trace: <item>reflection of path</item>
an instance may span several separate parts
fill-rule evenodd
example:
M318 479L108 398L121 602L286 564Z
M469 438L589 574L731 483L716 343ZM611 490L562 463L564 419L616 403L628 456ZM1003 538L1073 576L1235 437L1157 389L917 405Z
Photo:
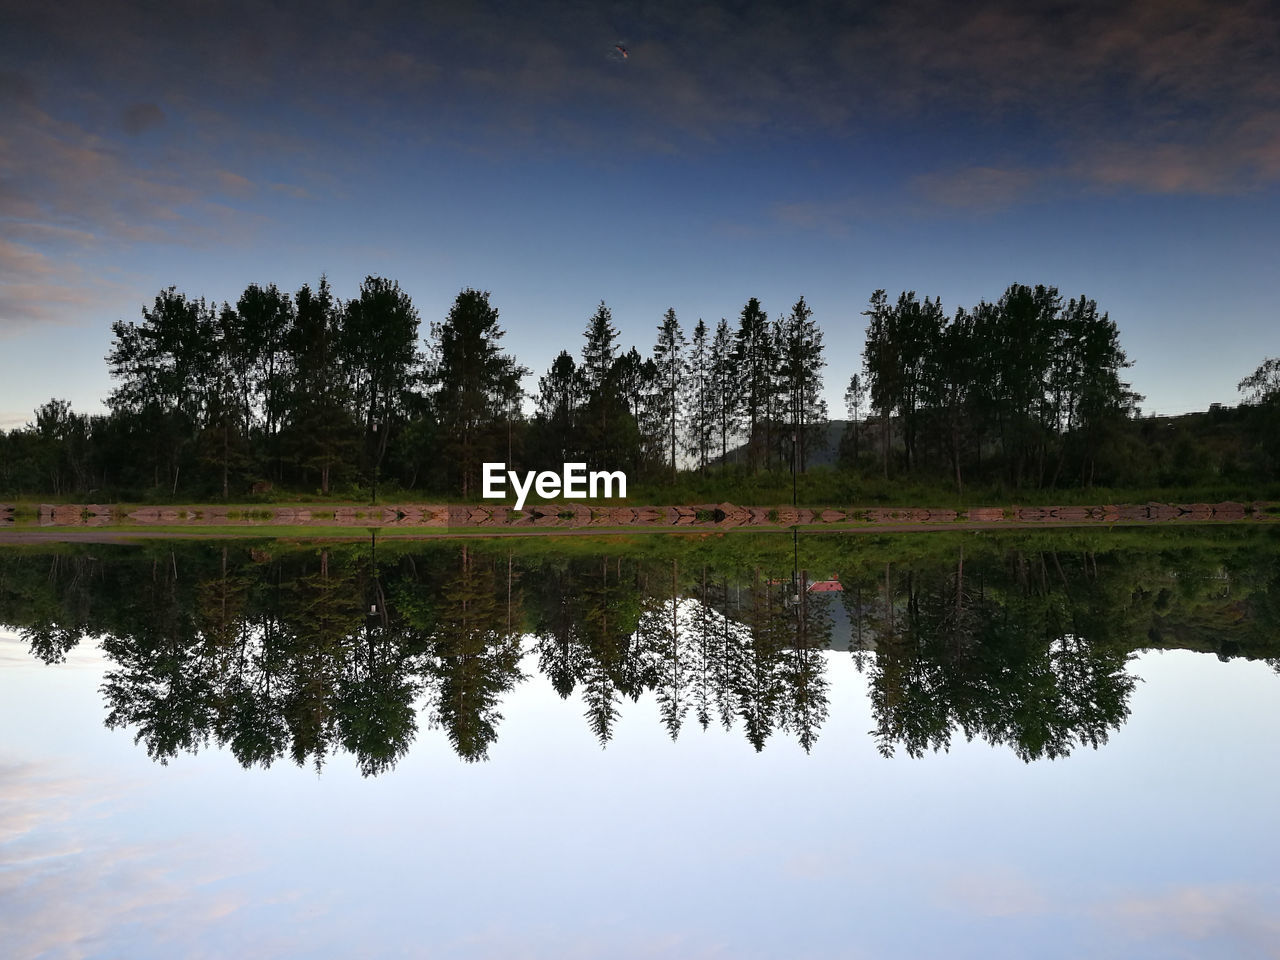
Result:
M788 529L797 526L846 530L869 529L884 533L934 529L972 529L1157 522L1235 522L1267 519L1268 504L1225 502L1214 504L1147 504L949 509L921 508L852 508L738 507L730 503L659 507L605 507L580 504L541 504L515 510L504 506L400 505L373 507L267 507L236 510L217 506L151 507L125 512L126 508L103 505L40 505L39 527L127 526L141 531L149 527L191 527L192 531L233 530L265 526L419 529L437 534L469 529L483 533L598 532L618 530L683 530ZM13 508L0 504L0 519L8 518L3 540L32 543L44 539L12 523Z

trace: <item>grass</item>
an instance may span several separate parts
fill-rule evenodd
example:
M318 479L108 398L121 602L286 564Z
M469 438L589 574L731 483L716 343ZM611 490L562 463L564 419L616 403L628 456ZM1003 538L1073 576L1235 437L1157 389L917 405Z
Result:
M1226 483L1173 488L1010 489L1002 486L973 486L961 494L938 485L820 468L796 479L797 501L803 507L872 508L924 507L961 510L977 506L1007 506L1089 505L1160 502L1173 503L1269 500L1280 501L1280 484L1240 485ZM391 490L374 507L365 498L349 499L277 492L273 499L258 498L232 503L157 502L113 504L123 515L141 509L186 509L203 519L212 511L226 512L226 523L215 525L113 523L107 526L60 528L125 536L150 532L199 538L230 535L301 541L364 539L368 534L365 527L324 523L333 520L339 510L353 510L357 523L379 516L385 506L411 503L443 505L462 503L458 499L431 496L420 491ZM591 506L680 504L698 507L697 519L703 523L713 518L712 505L728 502L741 506L775 507L791 503L791 475L779 472L750 475L739 469L706 475L683 473L675 483L634 485L627 499L582 501ZM417 539L464 536L481 539L499 533L505 539L518 535L536 538L566 534L570 528L550 529L433 527L378 527L382 539ZM726 530L636 527L591 528L591 535L664 533L697 536L733 534L736 543L749 531L772 537L791 528ZM15 523L1 528L12 531L36 529L39 504L54 502L59 498L4 500L15 507ZM315 525L271 524L275 507L309 510ZM867 520L802 527L806 532L836 533L857 530L869 536L874 529ZM1280 517L1280 503L1268 504L1267 517ZM948 523L929 524L929 532L946 532ZM88 503L89 497L61 498L61 502ZM1108 526L1152 526L1147 521ZM569 540L585 539L588 535L576 531ZM511 510L510 504L493 503L494 508ZM777 510L770 510L770 521L777 521ZM530 505L549 502L532 497ZM1187 526L1185 521L1162 525ZM1101 526L1094 520L1083 525Z
M1187 487L1016 489L994 486L970 487L958 495L954 490L904 479L836 480L815 474L798 483L797 504L809 508L929 507L959 509L980 506L1027 506L1167 503L1280 501L1280 483L1243 486L1221 484ZM421 491L408 491L399 496L381 497L372 506L367 499L311 499L282 496L270 501L234 502L171 500L164 502L129 502L93 501L86 497L0 498L0 503L16 506L18 519L35 518L40 504L107 503L127 513L142 509L186 508L196 511L223 510L238 517L270 518L273 507L307 508L315 518L332 518L334 510L355 507L360 517L372 510L406 504L511 506L502 502L434 496ZM688 483L660 486L637 485L628 497L608 500L587 498L573 501L591 506L687 505L707 509L726 502L741 506L775 506L792 504L791 482L763 476L759 478L726 482ZM526 501L527 506L567 502L562 498L540 498L531 495Z

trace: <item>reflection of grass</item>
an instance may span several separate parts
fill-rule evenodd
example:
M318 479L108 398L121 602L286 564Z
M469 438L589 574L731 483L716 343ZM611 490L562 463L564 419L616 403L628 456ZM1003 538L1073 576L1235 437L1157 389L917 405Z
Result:
M807 537L856 534L860 544L877 537L914 537L926 533L931 540L947 535L1047 535L1060 542L1063 537L1087 532L1091 536L1108 537L1121 530L1177 531L1179 535L1228 528L1277 529L1280 525L1246 519L1235 521L1138 520L1124 521L1003 521L1004 525L958 521L928 522L896 521L880 524L856 516L844 522L796 525L796 529ZM12 532L38 530L50 533L66 532L71 540L80 532L128 535L149 532L183 534L192 540L213 537L264 537L304 540L343 539L367 536L369 528L359 521L380 522L380 513L356 511L354 525L262 523L275 515L271 510L228 511L226 523L155 523L129 522L95 526L71 525L39 526L36 514L19 514L15 523L4 528ZM445 526L376 526L379 537L400 539L485 538L587 541L602 535L650 538L656 534L677 539L702 538L729 538L736 543L753 536L772 540L791 534L791 526L691 527L666 524L542 528L499 524L491 527ZM333 512L313 513L313 520L332 520ZM769 520L776 523L778 511L769 511ZM1278 514L1274 508L1267 511L1270 517ZM891 529L895 525L911 529Z
M458 550L465 539L470 551L497 557L512 555L528 565L554 567L578 558L623 557L675 565L682 582L694 583L704 567L749 579L753 568L779 575L791 571L793 562L820 578L836 572L842 578L876 578L884 575L886 563L905 569L914 564L954 566L958 558L1002 566L1021 553L1060 557L1065 565L1072 556L1116 554L1173 561L1199 551L1214 563L1236 550L1250 550L1267 559L1280 553L1280 525L1220 524L1176 526L1167 525L971 530L943 526L926 536L861 529L857 532L801 531L794 544L789 531L596 530L568 536L524 529L496 537L491 530L458 531L447 528L396 528L378 530L378 558L383 564L420 550ZM257 547L278 557L294 550L313 550L323 545L363 554L369 547L370 530L359 526L200 528L179 525L79 528L68 540L9 545L0 535L0 554L96 554L103 545L75 541L76 533L119 535L118 549L171 550L174 544L221 544L236 548ZM147 539L152 532L175 535L173 539Z

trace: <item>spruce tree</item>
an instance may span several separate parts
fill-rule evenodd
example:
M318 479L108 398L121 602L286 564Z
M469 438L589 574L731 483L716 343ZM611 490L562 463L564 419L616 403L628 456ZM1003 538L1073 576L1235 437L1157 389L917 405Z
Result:
M753 471L759 467L759 453L774 394L775 354L773 332L757 298L752 297L747 303L740 315L734 346L734 360L739 370L743 414L746 422L748 455Z
M721 318L717 326L711 349L711 371L710 384L715 420L715 429L719 442L721 467L727 465L728 442L736 436L739 430L742 388L741 372L735 356L733 333L726 319Z
M806 469L809 450L819 438L825 438L824 426L827 418L826 403L822 396L823 379L821 371L824 366L822 333L812 318L812 312L802 296L793 307L791 312L780 324L779 376L786 415L796 447L796 468L802 472Z
M708 326L700 318L691 337L688 355L687 375L682 392L685 415L685 433L684 450L694 461L700 471L705 472L714 440L716 422L712 376L712 357Z
M669 457L671 477L674 483L677 471L678 429L681 390L687 366L684 354L686 340L673 308L668 308L658 329L658 338L653 351L653 362L656 367L658 390L655 399L655 417L662 422L665 437L664 448Z
M318 472L321 494L329 494L334 467L349 463L357 447L358 430L348 408L349 390L341 353L343 312L340 303L333 296L326 277L322 276L315 292L306 284L296 293L294 322L285 339L289 367L293 371L289 426L290 441L297 465Z
M498 311L489 302L489 293L469 288L459 293L445 320L432 326L432 347L429 381L433 389L433 405L445 439L445 454L452 473L451 479L467 498L479 483L479 464L486 459L503 459L494 455L505 446L506 419L512 415L511 398L519 394L520 379L529 371L501 350L500 342L505 333L498 322Z

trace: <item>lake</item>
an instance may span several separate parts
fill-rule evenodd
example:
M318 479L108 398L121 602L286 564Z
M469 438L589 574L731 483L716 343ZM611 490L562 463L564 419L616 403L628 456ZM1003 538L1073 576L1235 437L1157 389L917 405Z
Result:
M1275 957L1280 950L1280 841L1270 818L1280 785L1280 537L1264 527L1190 527L1012 533L659 535L417 542L381 540L295 546L264 540L4 547L0 560L0 941L10 957L906 957Z

